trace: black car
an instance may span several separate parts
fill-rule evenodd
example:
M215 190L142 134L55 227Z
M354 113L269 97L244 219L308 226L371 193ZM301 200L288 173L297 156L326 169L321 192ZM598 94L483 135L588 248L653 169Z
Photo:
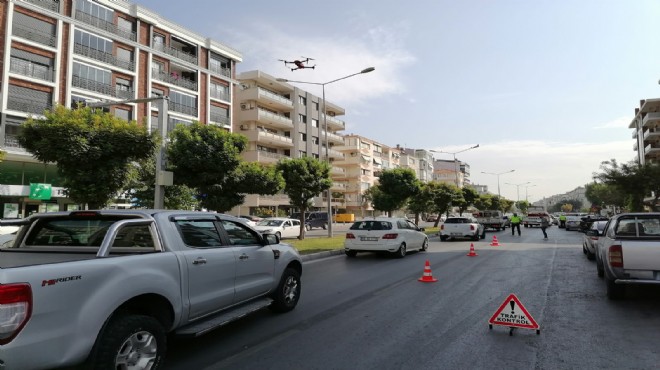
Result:
M599 216L589 215L590 216L582 217L579 226L579 231L584 233L591 228L592 224L596 221L607 221L608 219L609 218L603 216Z

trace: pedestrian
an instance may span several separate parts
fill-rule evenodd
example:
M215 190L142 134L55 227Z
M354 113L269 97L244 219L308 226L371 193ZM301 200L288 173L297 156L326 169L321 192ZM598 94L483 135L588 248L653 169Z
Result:
M544 235L544 239L548 239L547 233L546 230L550 225L550 223L547 215L542 215L541 218L540 226L542 231Z
M515 235L515 231L517 228L518 235L521 236L521 232L520 225L522 221L522 218L517 215L517 213L515 213L511 216L510 220L511 224L511 228L512 236Z

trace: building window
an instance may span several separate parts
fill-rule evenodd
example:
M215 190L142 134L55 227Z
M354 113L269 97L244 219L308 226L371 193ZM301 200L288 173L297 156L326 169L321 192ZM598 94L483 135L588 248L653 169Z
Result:
M307 119L306 115L300 114L299 115L299 122L303 123L307 123Z
M119 59L125 61L133 61L133 52L130 50L125 49L121 48L117 48L117 59Z
M306 142L307 140L307 134L305 133L300 133L300 137L301 141Z
M76 9L93 16L94 17L105 21L113 24L114 16L114 11L110 9L101 6L97 4L90 1L76 1Z
M113 42L109 40L81 31L76 29L74 35L74 42L83 46L91 48L107 54L112 54L113 46Z
M226 101L230 101L230 91L228 86L220 84L212 83L210 85L210 96L213 98L221 99Z
M226 125L230 125L230 119L229 110L226 108L212 105L210 108L210 121L216 123Z
M314 145L318 145L319 143L319 138L315 136L313 136L312 139L312 141Z
M154 33L153 36L153 42L152 47L157 48L162 48L165 44L165 36L161 34L157 33Z
M151 96L154 97L161 97L165 95L164 91L162 89L152 88L151 92Z
M133 29L133 23L130 21L121 17L119 17L117 18L118 22L117 25L119 26L118 27L124 30L131 31L132 33Z
M307 105L307 101L306 97L302 96L299 96L299 101L301 105L305 106Z
M193 116L197 116L197 99L196 97L184 94L174 91L170 91L170 103L169 108L174 111L186 114Z
M131 121L132 117L131 112L132 111L128 109L116 108L114 110L114 115L118 118L128 121Z
M307 156L307 153L305 151L299 150L299 158L302 158Z
M314 119L313 117L312 122L312 127L316 127L317 128L319 127L319 123L318 119Z
M227 58L226 58L212 52L209 61L209 69L212 71L228 77L232 76L231 75L231 61Z
M319 103L317 102L313 102L314 109L317 111L319 110Z

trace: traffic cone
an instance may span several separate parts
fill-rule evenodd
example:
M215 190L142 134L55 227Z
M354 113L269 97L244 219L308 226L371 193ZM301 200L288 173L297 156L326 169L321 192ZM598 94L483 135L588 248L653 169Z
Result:
M490 245L493 246L500 246L498 241L496 235L493 235L493 239Z
M473 243L471 243L469 253L466 255L471 257L475 256L479 256L478 255L475 251Z
M427 259L426 261L423 275L422 277L418 279L418 281L425 282L436 282L439 280L432 277L432 274L429 261Z

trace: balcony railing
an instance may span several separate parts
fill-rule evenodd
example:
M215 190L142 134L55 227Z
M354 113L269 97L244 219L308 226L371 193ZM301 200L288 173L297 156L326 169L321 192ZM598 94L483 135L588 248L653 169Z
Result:
M213 89L212 89L210 93L211 98L220 99L226 101L230 101L231 99L231 94L228 92L224 92L219 90Z
M211 122L220 124L225 125L229 125L230 123L230 118L224 115L210 113L210 120Z
M169 110L172 111L196 117L198 112L197 107L190 106L177 103L170 101L168 105Z
M137 40L136 33L135 31L130 30L119 27L111 22L97 17L80 10L76 10L75 15L75 19L76 19L93 26L106 31L110 32L123 38L135 41Z
M51 10L57 12L59 11L59 0L24 0L27 2L34 4L43 8Z
M132 89L119 88L114 86L93 80L84 78L74 75L73 74L72 81L72 85L83 89L96 92L114 97L128 99L133 98L134 94Z
M222 75L227 77L231 77L231 69L229 68L224 68L213 65L211 65L209 69L211 71Z
M37 64L25 60L12 57L10 63L10 70L11 72L38 79L52 82L54 77L54 71L51 67Z
M48 46L52 47L56 47L56 39L55 35L45 32L39 31L29 27L22 25L18 23L14 23L12 30L13 35Z
M197 56L179 49L160 43L155 43L153 46L154 49L161 51L176 58L183 60L196 65L198 61Z
M346 129L345 128L345 122L334 117L329 115L327 115L327 121L328 125L333 125L337 126L342 130Z
M7 135L6 133L4 143L5 148L11 148L15 150L16 151L26 151L19 143L17 135Z
M178 75L174 75L167 72L158 70L156 69L152 69L152 78L168 83L191 90L197 91L197 82L184 78Z
M8 96L7 104L7 108L13 110L21 112L43 115L45 110L49 110L52 109L52 104L49 102L31 99L28 99L24 97Z
M292 106L293 104L291 100L281 95L279 95L262 88L257 88L258 90L258 95L263 96L273 100L275 100L283 104L288 106Z
M74 43L74 53L80 55L81 55L115 66L132 71L134 71L135 67L134 61L126 60L119 59L113 55L109 53L100 51L96 49L89 47L79 43Z

